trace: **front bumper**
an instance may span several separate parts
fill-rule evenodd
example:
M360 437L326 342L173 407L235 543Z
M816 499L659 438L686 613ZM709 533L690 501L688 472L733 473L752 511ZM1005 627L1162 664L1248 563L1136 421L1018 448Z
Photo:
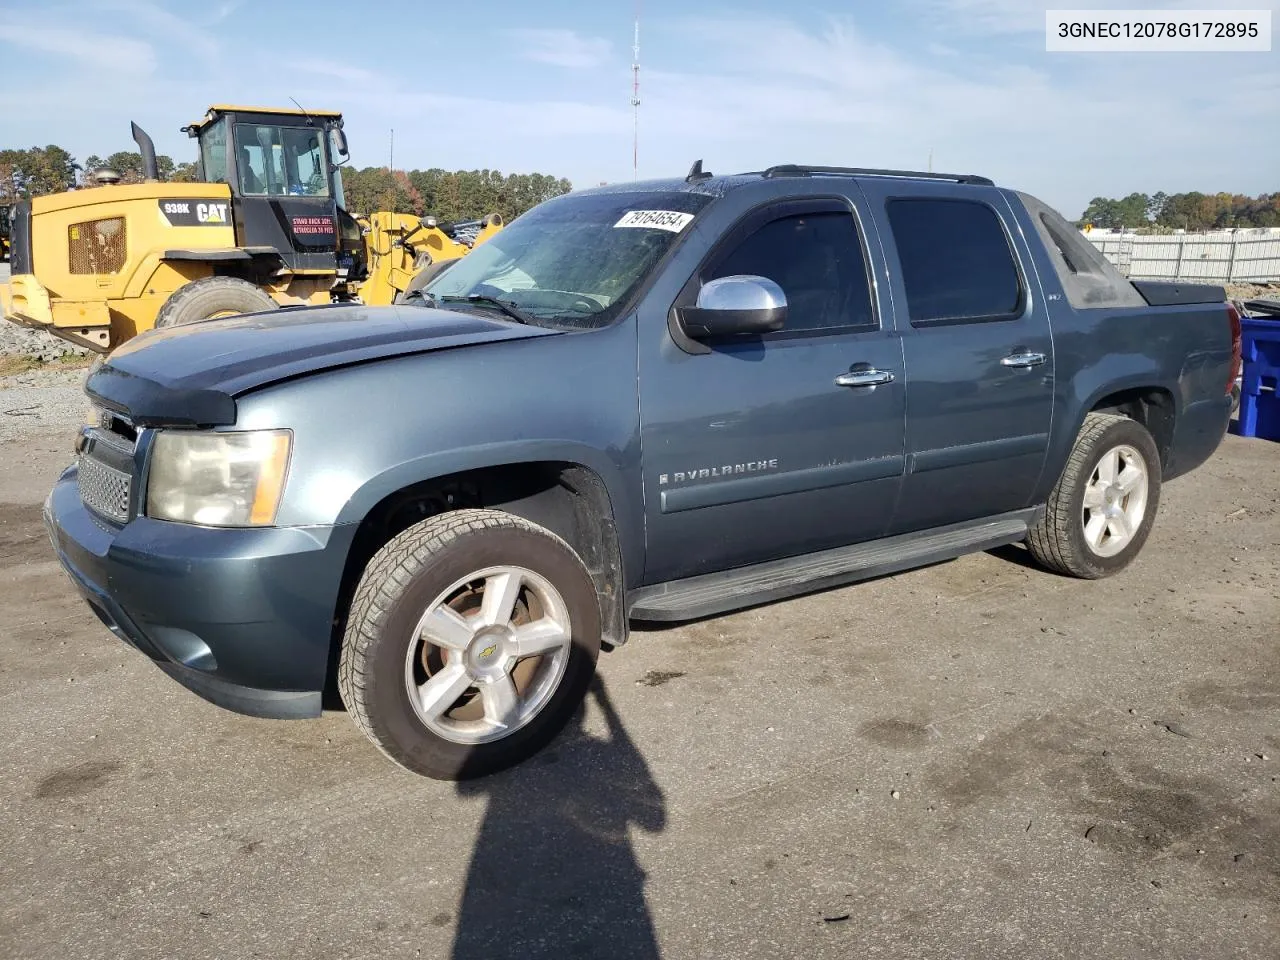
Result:
M219 706L253 716L280 718L319 716L329 662L336 599L355 526L236 529L205 528L139 517L117 528L88 510L80 500L75 466L62 473L45 503L44 520L60 563L96 614L115 635L143 653L180 684Z

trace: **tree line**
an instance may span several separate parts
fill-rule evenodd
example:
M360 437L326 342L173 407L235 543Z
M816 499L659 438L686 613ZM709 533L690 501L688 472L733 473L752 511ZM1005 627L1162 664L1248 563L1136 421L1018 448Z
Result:
M499 214L508 222L542 201L571 191L570 180L539 173L506 175L494 170L449 171L438 168L406 171L372 167L360 168L342 167L341 174L347 209L355 213L386 211L434 216L445 221L477 219L492 213ZM0 203L92 185L92 174L107 168L120 175L122 183L141 183L144 179L141 154L136 151L119 151L104 158L91 154L82 164L60 146L0 150ZM176 163L170 156L159 154L156 159L161 179L172 182L194 182L197 176L195 163Z
M573 188L569 180L539 173L505 175L495 170L449 171L438 168L405 171L371 167L359 169L343 167L342 178L347 208L353 212L366 213L378 210L434 216L447 221L476 219L495 212L508 222L540 202L569 192Z
M1280 192L1249 197L1245 195L1227 193L1207 194L1196 192L1169 194L1158 192L1152 195L1133 193L1121 199L1096 197L1089 203L1077 225L1082 227L1089 225L1099 228L1152 229L1200 231L1233 227L1280 227Z

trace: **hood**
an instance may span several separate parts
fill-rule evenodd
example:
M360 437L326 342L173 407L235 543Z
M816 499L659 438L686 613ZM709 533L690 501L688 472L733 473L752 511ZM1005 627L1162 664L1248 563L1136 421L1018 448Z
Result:
M86 392L101 405L125 414L137 425L227 425L235 423L235 396L282 380L347 365L474 344L555 335L559 332L466 313L420 307L333 305L243 315L145 332L117 348L87 377Z

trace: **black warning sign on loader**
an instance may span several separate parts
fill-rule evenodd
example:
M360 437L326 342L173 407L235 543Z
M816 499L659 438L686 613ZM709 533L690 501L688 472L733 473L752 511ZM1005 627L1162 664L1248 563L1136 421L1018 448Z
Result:
M166 199L157 201L161 213L171 226L231 226L231 206L229 202L205 200Z

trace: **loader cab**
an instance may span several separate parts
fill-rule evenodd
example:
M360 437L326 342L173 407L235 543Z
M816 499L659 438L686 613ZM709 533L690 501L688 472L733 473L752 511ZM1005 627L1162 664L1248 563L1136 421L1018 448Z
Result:
M291 271L331 271L342 261L350 261L351 248L361 245L359 229L345 209L339 166L346 157L346 142L339 113L226 106L212 106L202 120L183 129L199 141L199 180L226 183L231 191L231 216L238 248L273 248Z

